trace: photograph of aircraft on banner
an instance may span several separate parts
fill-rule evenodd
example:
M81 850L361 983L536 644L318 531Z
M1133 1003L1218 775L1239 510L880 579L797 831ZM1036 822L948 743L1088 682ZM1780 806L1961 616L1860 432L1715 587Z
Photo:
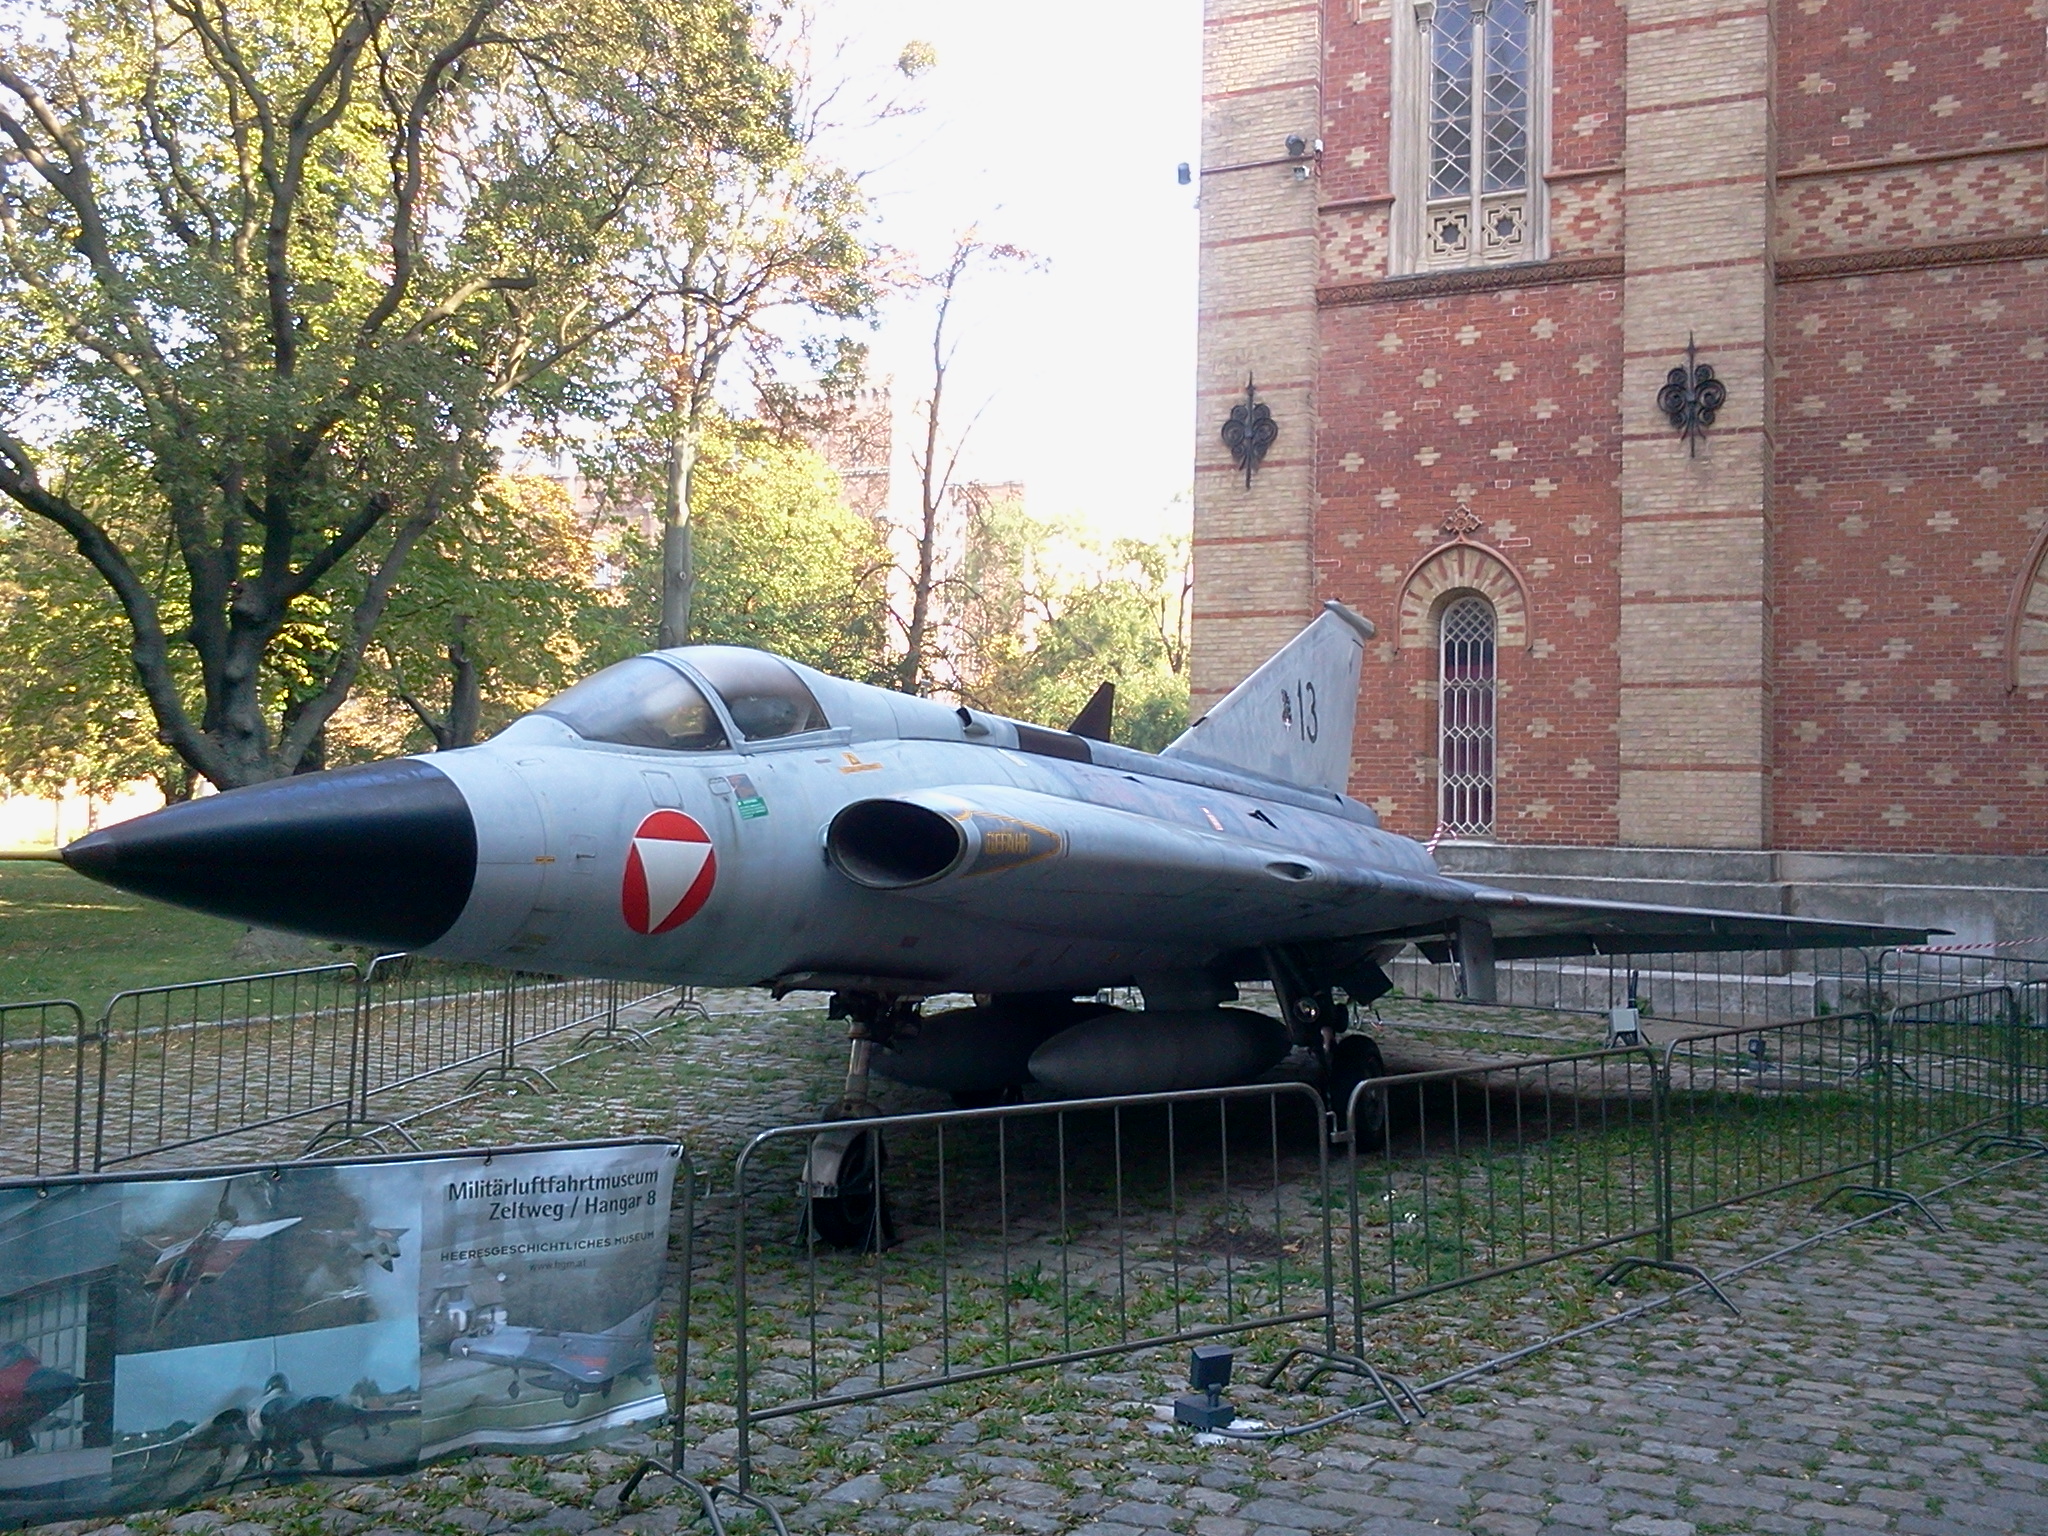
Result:
M202 1285L219 1280L251 1246L299 1224L300 1216L244 1224L230 1200L229 1187L225 1184L213 1218L197 1232L183 1237L145 1236L141 1239L156 1255L140 1284L154 1298L149 1327L153 1332Z
M609 1398L619 1377L646 1373L654 1363L649 1307L605 1331L592 1333L520 1326L504 1321L502 1308L488 1309L485 1317L447 1345L448 1355L508 1370L506 1396L516 1399L528 1386L559 1395L564 1406L575 1408L586 1394Z
M188 802L89 834L61 852L71 868L123 889L233 919L358 944L515 968L697 985L828 991L853 1040L841 1114L864 1109L871 1070L977 1103L1027 1087L1069 1097L1188 1089L1255 1080L1297 1044L1313 1053L1334 1103L1382 1066L1372 1039L1350 1030L1351 1009L1390 990L1383 964L1410 942L1460 958L1472 997L1489 997L1495 961L1546 956L1924 943L1928 929L1522 894L1443 875L1424 845L1382 829L1373 810L1346 795L1367 619L1336 602L1157 756L1110 743L1107 689L1064 731L842 680L745 647L697 646L645 654L598 672L478 746L295 777ZM1242 982L1271 982L1284 1020L1229 1006ZM819 1196L820 1231L865 1227ZM1125 985L1142 994L1141 1011L1086 1000ZM977 1005L920 1015L924 999L974 993ZM865 1156L854 1132L826 1160ZM819 1188L839 1182L813 1158Z
M38 1450L34 1436L58 1411L82 1393L88 1383L64 1370L46 1365L31 1349L16 1340L0 1344L0 1437L18 1457Z

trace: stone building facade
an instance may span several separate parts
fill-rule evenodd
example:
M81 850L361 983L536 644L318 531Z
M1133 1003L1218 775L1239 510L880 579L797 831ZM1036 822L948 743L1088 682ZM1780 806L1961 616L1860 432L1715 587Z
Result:
M1206 0L1194 648L1196 705L1220 695L1330 596L1352 602L1381 627L1366 664L1353 790L1399 831L1500 845L2027 859L2048 845L2048 0ZM1712 424L1688 440L1660 406L1660 389L1696 359L1726 388ZM1217 430L1251 382L1280 429L1248 483ZM2048 887L2048 867L2013 867L2013 880Z

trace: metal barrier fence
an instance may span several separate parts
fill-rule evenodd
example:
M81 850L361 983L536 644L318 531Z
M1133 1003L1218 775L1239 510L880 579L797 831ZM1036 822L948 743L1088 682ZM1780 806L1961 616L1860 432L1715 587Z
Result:
M1346 1157L1356 1349L1363 1352L1362 1315L1408 1299L1655 1234L1661 1229L1659 1096L1655 1056L1646 1049L1629 1047L1534 1060L1388 1076L1357 1085L1345 1121L1355 1128Z
M1934 998L1908 1007L1722 1029L1685 1028L1661 1045L1377 1077L1355 1087L1344 1122L1357 1127L1346 1155L1355 1351L1364 1354L1366 1315L1416 1297L1566 1258L1614 1250L1621 1270L1641 1266L1695 1272L1679 1259L1679 1224L1739 1203L1834 1179L1842 1191L1906 1200L1895 1188L1897 1160L1940 1144L2001 1144L2048 1151L2027 1133L2026 1111L2048 1103L2048 1025L2019 988L1999 986Z
M74 1002L58 1000L0 1006L0 1175L57 1174L125 1167L201 1145L253 1156L273 1154L279 1128L317 1123L304 1152L392 1132L409 1141L405 1126L489 1086L553 1088L547 1071L611 1044L637 1044L641 1032L621 1020L622 1010L673 994L680 1006L688 997L678 988L474 970L388 955L361 967L345 963L120 992L91 1021ZM404 1092L468 1068L472 1075L450 1093ZM580 1029L584 1035L543 1067L535 1048Z
M1493 972L1498 1005L1544 1011L1605 1015L1613 1008L1635 1005L1648 1017L1720 1025L1778 1022L1882 1006L1873 1000L1881 957L1909 970L1913 956L1897 950L1883 955L1851 950L1748 951L1700 954L1644 953L1498 961ZM1467 1002L1471 991L1460 963L1410 953L1392 961L1387 970L1405 997L1448 1002Z
M1668 1213L1662 1248L1667 1258L1673 1241L1671 1224L1737 1203L1825 1179L1866 1172L1876 1181L1882 1163L1886 1107L1882 1030L1877 1016L1861 1012L1749 1028L1719 1029L1688 1034L1670 1042L1661 1050L1659 1081L1667 1167Z
M83 1154L87 1025L79 1005L64 999L0 1005L0 1128L11 1147L30 1162L29 1172L78 1168Z
M1645 953L1499 961L1493 969L1498 1006L1552 1012L1604 1015L1614 1008L1638 1004L1646 1017L1731 1027L1797 1020L1847 1012L1876 1012L1955 993L2002 985L2048 993L2048 961L2013 957L1992 949L1930 949L1746 951L1697 954ZM1470 1002L1470 988L1460 963L1409 952L1387 966L1402 998L1449 1002Z
M767 1420L1184 1341L1290 1326L1311 1327L1326 1347L1334 1346L1336 1276L1323 1100L1311 1086L1287 1083L778 1127L754 1138L737 1158L731 1264L732 1358L705 1362L715 1389L733 1394L740 1488L752 1477L755 1433ZM855 1252L826 1247L805 1197L824 1188L856 1212Z
M349 1104L356 1069L358 972L354 964L340 964L122 992L110 999L95 1032L96 1077L92 1167L98 1170L315 1115L343 1113Z

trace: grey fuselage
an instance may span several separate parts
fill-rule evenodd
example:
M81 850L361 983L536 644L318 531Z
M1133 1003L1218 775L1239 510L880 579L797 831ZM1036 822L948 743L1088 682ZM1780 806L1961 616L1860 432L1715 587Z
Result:
M661 750L589 741L549 714L526 715L486 745L421 758L458 786L477 827L476 877L459 918L424 954L536 970L701 985L867 986L893 992L1078 992L1158 978L1215 975L1231 953L1393 927L1450 906L1470 889L1439 875L1426 849L1380 828L1372 811L1348 798L1151 755L797 669L831 723L830 729L711 751ZM990 867L955 901L944 884L879 890L859 883L827 856L827 829L856 802L938 794L1050 831L1059 848L1018 868ZM635 830L662 808L683 812L708 834L716 860L712 887L700 910L667 932L636 933L621 910ZM1122 861L1105 874L1080 858L1085 844ZM1206 864L1236 867L1211 888ZM1052 824L1071 816L1087 823L1078 833ZM662 655L688 671L689 649ZM721 705L726 740L742 738ZM1172 845L1148 867L1146 847Z

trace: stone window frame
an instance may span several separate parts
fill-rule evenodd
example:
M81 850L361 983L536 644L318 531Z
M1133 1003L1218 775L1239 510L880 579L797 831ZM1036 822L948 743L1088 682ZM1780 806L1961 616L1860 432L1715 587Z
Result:
M1500 737L1499 715L1500 675L1499 612L1483 592L1468 588L1446 593L1434 610L1438 666L1437 793L1437 830L1454 838L1488 838L1494 834L1498 808ZM1468 631L1471 626L1467 616L1484 613L1484 676L1474 669L1455 690L1452 685L1452 643L1477 641L1478 635L1453 635L1454 614ZM1466 771L1452 772L1453 761L1466 764Z
M1403 650L1426 650L1430 655L1437 716L1434 746L1438 774L1434 792L1436 830L1454 838L1490 837L1496 834L1499 812L1503 651L1527 649L1529 642L1527 585L1518 569L1501 551L1460 534L1430 550L1411 567L1400 584L1396 610L1396 641ZM1484 832L1461 828L1447 830L1444 819L1442 627L1444 616L1453 604L1467 598L1483 599L1493 617L1492 820Z
M1438 8L1438 0L1393 0L1391 180L1393 196L1389 272L1394 275L1494 269L1545 260L1549 255L1548 201L1550 66L1554 6L1550 0L1471 0L1476 6L1524 5L1529 13L1528 132L1529 160L1523 208L1524 236L1517 250L1491 257L1468 250L1463 260L1430 259L1426 251L1427 189L1429 159L1430 87L1429 33Z

